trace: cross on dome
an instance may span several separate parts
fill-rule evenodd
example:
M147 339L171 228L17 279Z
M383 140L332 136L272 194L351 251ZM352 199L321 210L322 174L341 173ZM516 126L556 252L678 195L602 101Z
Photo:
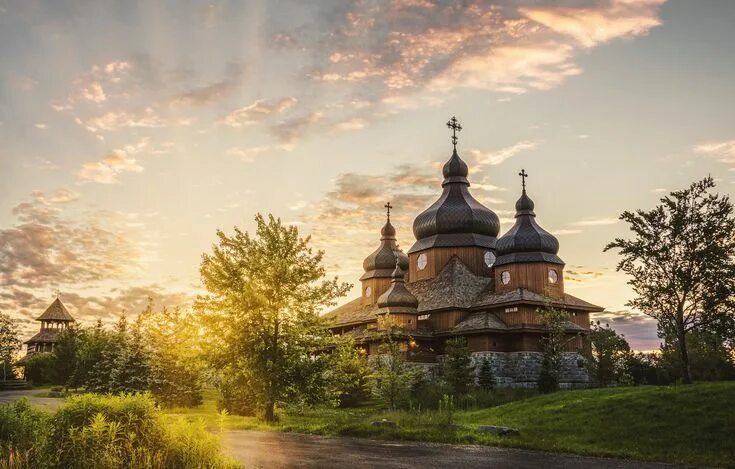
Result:
M528 177L528 175L525 171L525 169L522 169L518 174L522 179L522 188L525 193L526 187L526 177Z
M383 206L386 208L387 212L387 219L389 223L390 221L390 212L393 207L390 202L388 202Z
M458 141L457 132L461 132L462 128L455 116L453 116L446 124L448 128L452 129L452 135L451 139L456 151L456 146Z

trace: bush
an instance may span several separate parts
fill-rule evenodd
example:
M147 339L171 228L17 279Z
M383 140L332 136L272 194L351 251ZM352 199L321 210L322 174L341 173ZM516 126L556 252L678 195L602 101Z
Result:
M51 417L23 403L16 403L0 406L0 436L3 450L0 467L18 467L79 469L92 467L101 469L124 468L176 469L181 468L233 468L238 466L220 455L218 441L199 424L188 424L182 420L166 425L151 396L139 395L104 396L87 394L73 397Z
M52 383L54 376L54 368L56 363L55 356L51 353L34 353L31 357L27 359L25 366L25 377L35 385L43 385Z

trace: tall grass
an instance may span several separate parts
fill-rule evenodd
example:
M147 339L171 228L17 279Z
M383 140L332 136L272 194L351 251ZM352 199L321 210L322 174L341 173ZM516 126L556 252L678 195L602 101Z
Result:
M81 469L91 468L106 469L128 468L161 469L203 468L214 469L238 467L235 463L222 456L217 438L206 431L202 422L189 423L182 420L164 420L161 413L149 395L102 396L87 394L72 397L53 415L45 414L22 401L0 406L0 468Z

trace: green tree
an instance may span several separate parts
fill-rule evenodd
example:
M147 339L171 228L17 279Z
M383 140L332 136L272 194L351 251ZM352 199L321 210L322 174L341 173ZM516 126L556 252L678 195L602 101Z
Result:
M459 396L468 394L474 385L475 377L475 372L472 364L471 353L465 337L460 336L447 340L445 347L445 354L443 366L443 378L451 393Z
M182 406L187 407L199 404L202 400L202 383L204 367L198 326L191 314L186 314L179 308L163 308L159 311L154 311L151 302L139 318L143 324L144 340L150 350L146 357L150 372L150 389L158 402L166 406Z
M341 407L350 407L363 403L369 396L370 376L372 372L368 364L364 349L355 347L354 340L348 336L339 336L330 355L332 362L329 368L328 375L334 389L333 394Z
M591 374L597 386L603 387L611 384L623 382L629 375L627 368L630 351L630 346L623 336L618 334L606 323L604 327L598 322L592 323L588 340L590 344L589 351L590 351L589 362L591 366Z
M92 373L96 365L102 361L103 357L103 353L109 340L109 332L104 329L101 320L98 320L92 328L84 329L80 329L79 333L75 367L68 386L74 388L85 387L92 391L97 384L102 385L102 380L97 380L92 377Z
M8 376L8 372L12 372L12 362L15 354L22 344L18 336L17 330L11 318L7 315L0 312L0 358L3 362L3 380L7 380Z
M72 377L77 366L77 359L78 351L83 335L83 333L78 326L74 325L60 332L58 339L54 347L52 354L54 358L53 376L53 383L68 386L72 379Z
M559 390L559 379L561 370L563 355L568 343L576 338L570 337L566 331L569 315L567 311L553 307L550 303L543 308L538 310L546 330L546 334L541 340L543 353L538 385L539 391L543 393L550 393Z
M309 238L301 238L296 227L285 225L270 214L267 219L259 214L255 217L256 227L255 238L235 227L232 236L218 230L218 243L213 246L211 253L203 255L200 270L202 281L209 294L199 298L198 305L203 314L208 333L208 356L211 364L221 375L220 383L236 382L249 389L248 396L257 400L256 405L267 421L275 420L275 406L294 398L320 399L318 391L326 390L315 376L323 372L324 362L315 358L328 344L330 335L318 313L322 307L334 304L334 300L347 292L351 285L339 283L337 279L324 280L325 270L322 264L323 251L314 252L309 246Z
M622 258L616 269L631 275L629 282L637 296L627 304L656 319L662 336L673 337L679 357L681 375L683 383L691 383L690 363L687 339L692 332L734 314L735 272L735 219L732 205L728 197L710 193L715 186L714 179L707 177L684 190L676 191L661 199L661 204L649 211L624 212L619 218L627 222L634 235L632 239L615 238L604 250L618 249Z
M372 377L374 397L393 410L404 406L410 399L411 386L416 378L416 374L408 365L400 349L400 339L389 333L385 342L380 345L377 356L373 360L372 364L374 371Z
M483 357L480 366L478 373L478 384L481 389L488 391L494 389L494 377L490 361L487 357Z

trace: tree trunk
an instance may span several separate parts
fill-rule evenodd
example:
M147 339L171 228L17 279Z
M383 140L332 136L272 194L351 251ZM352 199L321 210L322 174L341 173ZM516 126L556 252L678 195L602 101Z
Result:
M264 420L267 422L274 422L275 420L275 403L271 400L269 400L265 405Z
M686 334L683 328L679 328L678 335L678 342L680 354L680 362L682 377L682 384L692 384L690 373L689 360L687 348L686 343Z

